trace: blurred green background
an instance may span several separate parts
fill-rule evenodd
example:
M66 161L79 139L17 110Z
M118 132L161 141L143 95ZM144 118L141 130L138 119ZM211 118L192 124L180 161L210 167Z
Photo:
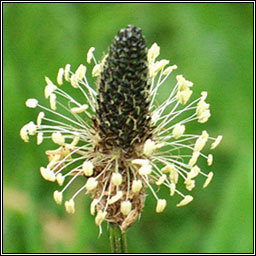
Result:
M190 205L182 208L176 208L177 198L169 198L166 210L160 214L154 213L155 201L152 196L148 196L141 220L127 230L129 252L147 253L249 253L253 251L253 56L253 3L247 3L124 3L81 3L65 4L45 3L39 4L21 3L3 3L4 68L3 107L4 141L3 208L4 206L3 249L4 253L60 253L109 252L108 232L103 224L103 235L98 239L98 229L94 224L94 219L89 213L90 197L78 196L76 215L70 216L52 200L52 194L58 185L42 180L38 167L46 165L47 161L44 150L56 147L49 141L37 147L33 137L28 145L19 138L19 129L27 122L36 118L38 111L25 108L24 103L27 98L34 97L48 104L43 98L44 76L55 79L58 69L68 63L74 68L86 61L86 51L93 45L96 49L96 57L101 58L117 31L128 24L132 24L141 27L149 46L156 41L161 47L161 58L170 59L172 64L177 64L179 68L176 74L181 73L188 79L194 82L193 97L199 96L202 90L207 90L209 94L207 102L211 104L212 118L205 124L189 124L190 132L199 133L205 128L213 137L222 134L224 138L220 146L214 152L214 165L209 169L214 171L215 175L211 184L206 190L196 187L191 194L196 198ZM160 195L167 195L166 191L160 191Z

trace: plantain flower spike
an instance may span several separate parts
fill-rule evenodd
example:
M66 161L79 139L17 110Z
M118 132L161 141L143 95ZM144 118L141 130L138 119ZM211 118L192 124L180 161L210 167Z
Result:
M170 86L167 80L178 67L174 64L169 65L169 60L158 60L160 53L160 47L155 43L148 49L140 28L129 25L117 33L112 42L106 55L98 62L95 56L95 48L91 47L87 55L87 61L92 67L92 74L88 74L86 66L82 64L72 73L70 63L60 68L55 82L46 77L45 96L48 102L48 108L33 98L26 100L26 106L32 110L37 107L40 112L35 125L32 121L21 128L20 135L25 142L29 142L29 136L37 135L37 145L48 139L52 140L56 149L45 151L50 163L46 167L40 167L41 176L47 181L56 182L56 186L63 187L54 191L53 198L56 203L63 206L69 214L75 214L75 200L78 195L89 194L92 199L89 211L95 218L95 224L99 226L105 221L119 226L123 231L136 221L142 212L148 190L156 200L156 212L159 213L167 209L167 198L163 199L159 195L161 187L167 187L174 201L176 196L180 198L172 205L185 206L194 199L190 193L197 183L194 179L198 176L203 176L206 180L200 186L207 187L212 179L213 172L206 173L199 167L202 160L211 167L213 160L212 154L201 152L207 150L207 142L211 141L211 149L215 149L223 137L212 138L205 130L195 135L191 133L188 123L196 120L200 126L210 118L210 104L205 102L207 94L205 90L197 99L191 100L193 84L182 75L176 75L177 82L172 87L165 100L159 103L156 98L160 87ZM66 192L74 183L77 179L81 179L82 185L70 198L66 198ZM65 91L66 86L80 93L80 97L74 98ZM87 82L95 77L96 89ZM178 182L184 187L183 192L181 186L176 186Z

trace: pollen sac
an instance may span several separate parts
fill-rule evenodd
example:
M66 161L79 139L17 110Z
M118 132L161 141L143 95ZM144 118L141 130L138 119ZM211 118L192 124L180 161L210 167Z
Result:
M130 25L125 28L120 30L118 34L114 38L111 45L98 80L98 87L97 106L96 110L98 131L102 141L107 147L118 147L129 153L128 151L132 152L134 147L138 143L145 142L146 139L150 137L151 130L150 126L149 101L148 65L147 58L147 50L144 38L140 29Z

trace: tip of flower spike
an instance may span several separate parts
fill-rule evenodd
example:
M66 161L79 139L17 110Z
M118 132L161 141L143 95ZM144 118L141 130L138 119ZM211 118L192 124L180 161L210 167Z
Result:
M189 195L187 195L175 206L179 207L184 206L191 202L193 199L193 197Z
M163 212L167 204L166 200L164 199L158 199L157 201L156 212L158 213Z
M53 197L54 199L57 204L61 205L62 201L63 196L62 198L62 192L60 192L56 190L55 192L54 190Z
M25 103L26 106L30 108L36 108L38 104L38 100L37 100L33 98L29 98L31 99L28 99Z
M69 199L71 200L65 202L65 208L66 212L70 214L74 214L75 212L75 204L73 199Z
M203 188L206 188L209 184L211 181L213 177L213 172L210 172L207 176L207 178L203 186Z

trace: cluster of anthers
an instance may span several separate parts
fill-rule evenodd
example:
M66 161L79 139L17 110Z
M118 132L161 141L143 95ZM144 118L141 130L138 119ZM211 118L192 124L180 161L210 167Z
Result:
M187 123L193 121L205 123L210 116L209 104L206 102L207 92L202 92L199 98L189 103L192 92L193 83L187 80L181 75L176 76L176 82L166 100L160 104L156 100L159 89L165 82L177 67L176 65L168 66L169 60L156 60L160 52L160 48L155 42L148 51L143 45L144 38L139 30L131 25L119 32L106 56L98 63L94 55L94 47L90 48L87 55L87 63L95 63L92 73L92 77L98 77L96 91L89 85L86 75L86 66L81 64L73 74L69 64L59 70L56 83L45 76L46 85L44 91L45 98L49 100L49 108L42 105L35 99L26 100L26 106L30 108L38 108L42 110L38 115L36 123L30 122L20 129L20 136L27 143L30 135L37 135L37 145L41 144L46 139L50 139L58 145L58 149L45 151L49 161L48 166L40 168L41 175L45 180L58 183L63 189L54 191L53 197L57 204L61 205L64 193L79 176L85 180L84 185L80 188L64 203L66 211L72 215L75 211L75 199L80 193L91 194L92 200L89 213L96 215L95 220L96 225L100 226L103 221L118 225L123 231L134 222L142 211L145 199L145 189L149 188L156 200L156 212L160 214L166 207L167 203L166 199L159 198L158 193L160 187L164 186L168 188L171 196L178 195L181 199L177 206L185 206L193 200L192 195L184 194L176 188L178 181L184 183L186 190L191 191L195 186L195 179L199 174L205 177L203 188L207 187L213 176L213 172L204 173L197 164L199 157L206 159L208 166L212 165L213 159L212 154L205 155L202 151L208 141L212 141L209 149L214 149L220 143L222 136L216 138L210 137L205 129L200 135L185 133ZM62 88L69 85L82 93L80 102L65 92ZM141 70L136 71L137 63L141 63ZM187 112L185 120L179 117ZM46 113L52 116L48 117Z

